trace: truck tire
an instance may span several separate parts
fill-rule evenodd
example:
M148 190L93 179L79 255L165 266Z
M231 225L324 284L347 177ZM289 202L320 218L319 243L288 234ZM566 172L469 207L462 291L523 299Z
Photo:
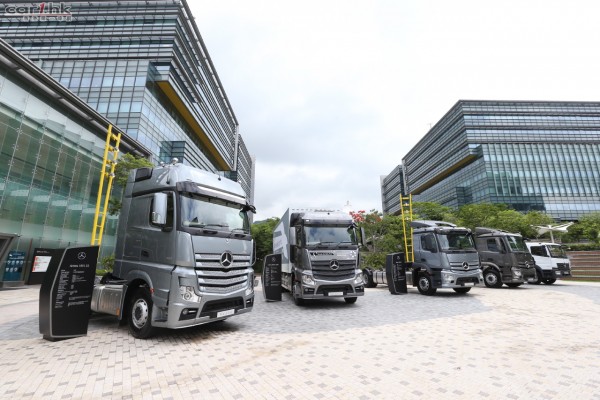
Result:
M535 280L528 282L535 285L538 285L542 283L543 282L542 273L540 270L536 269L536 273Z
M550 278L545 280L544 281L544 282L546 285L550 285L556 282L556 278Z
M348 298L344 298L344 299L347 304L352 304L356 303L357 299L357 297L346 297Z
M435 294L437 290L437 289L433 287L432 281L430 277L428 275L422 274L421 274L418 279L417 286L419 292L423 295L425 295L430 296Z
M510 288L516 288L522 285L522 283L506 283L506 285Z
M144 339L151 337L155 332L155 328L151 325L151 320L153 304L149 290L145 287L141 287L136 290L131 299L128 316L129 331L135 338Z
M377 286L377 283L374 282L372 273L367 272L369 271L364 270L362 275L365 286L365 287L369 288L373 288Z
M464 294L468 293L471 289L471 287L468 287L464 288L453 288L454 291L459 294Z
M297 290L297 284L293 282L292 287L291 295L295 305L298 306L303 306L304 304L304 299L301 298L296 296Z
M503 285L502 284L501 278L498 272L491 268L486 270L483 274L484 280L486 287L491 288L499 288Z

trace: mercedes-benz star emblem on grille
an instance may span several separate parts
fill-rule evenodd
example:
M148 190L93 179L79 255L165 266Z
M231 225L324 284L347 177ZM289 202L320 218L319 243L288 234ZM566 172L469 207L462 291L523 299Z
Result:
M469 264L467 262L463 262L463 264L462 265L464 270L468 270L469 268Z
M338 261L336 260L332 260L330 263L330 268L335 271L339 269L340 266Z
M228 267L233 263L233 255L229 252L226 252L222 253L220 258L220 262L222 266L227 268Z
M84 260L86 257L87 256L85 252L79 252L77 256L79 260Z

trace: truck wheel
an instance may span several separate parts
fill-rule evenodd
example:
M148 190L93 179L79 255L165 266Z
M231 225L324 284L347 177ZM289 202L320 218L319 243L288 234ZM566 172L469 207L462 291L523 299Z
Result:
M378 285L374 282L372 274L370 274L366 271L363 271L363 280L365 284L365 287L369 288L373 288L377 286Z
M155 333L155 329L152 325L151 320L153 304L150 293L147 288L141 287L136 290L131 300L128 317L129 329L131 333L135 338L144 339L151 337Z
M489 288L499 288L502 286L502 282L500 276L496 271L492 269L488 269L483 273L485 285Z
M550 279L547 279L543 282L547 285L550 285L556 282L556 278L549 278Z
M304 305L304 299L301 298L296 296L297 292L297 285L295 282L292 286L291 296L296 306L300 306Z
M522 285L522 283L506 283L506 285L510 288L514 288L518 287Z
M536 269L536 273L535 280L534 280L530 282L529 283L537 285L541 284L543 282L542 275L541 271Z
M453 288L453 290L457 293L461 294L465 294L469 292L471 289L471 287L467 287L465 288Z
M347 297L349 298L344 298L345 302L348 304L352 304L356 303L357 299L357 297Z
M424 295L430 296L435 294L437 289L433 287L433 285L430 277L424 274L419 276L418 280L418 284L417 286L420 293Z

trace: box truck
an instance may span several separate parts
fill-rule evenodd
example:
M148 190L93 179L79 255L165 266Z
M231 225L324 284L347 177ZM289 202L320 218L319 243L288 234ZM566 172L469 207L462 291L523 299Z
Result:
M362 238L350 215L341 211L314 208L298 209L291 208L286 211L273 232L273 253L282 255L282 287L290 292L295 305L302 305L306 299L343 298L348 303L355 303L358 297L364 295L364 287L361 270L359 268L359 242Z

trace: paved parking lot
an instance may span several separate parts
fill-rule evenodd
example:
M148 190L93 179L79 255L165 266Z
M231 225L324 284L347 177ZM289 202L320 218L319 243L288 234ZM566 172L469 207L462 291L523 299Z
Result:
M420 296L412 287L407 295L392 296L383 285L370 290L352 306L338 299L296 307L286 293L281 303L265 303L259 286L254 311L223 323L175 331L166 330L150 340L136 340L111 316L93 316L86 337L54 342L44 341L38 331L38 286L0 291L0 398L75 399L190 399L451 399L600 399L600 284L558 281L555 285L497 289L475 288L467 295L458 295L451 291L439 291L435 297Z

